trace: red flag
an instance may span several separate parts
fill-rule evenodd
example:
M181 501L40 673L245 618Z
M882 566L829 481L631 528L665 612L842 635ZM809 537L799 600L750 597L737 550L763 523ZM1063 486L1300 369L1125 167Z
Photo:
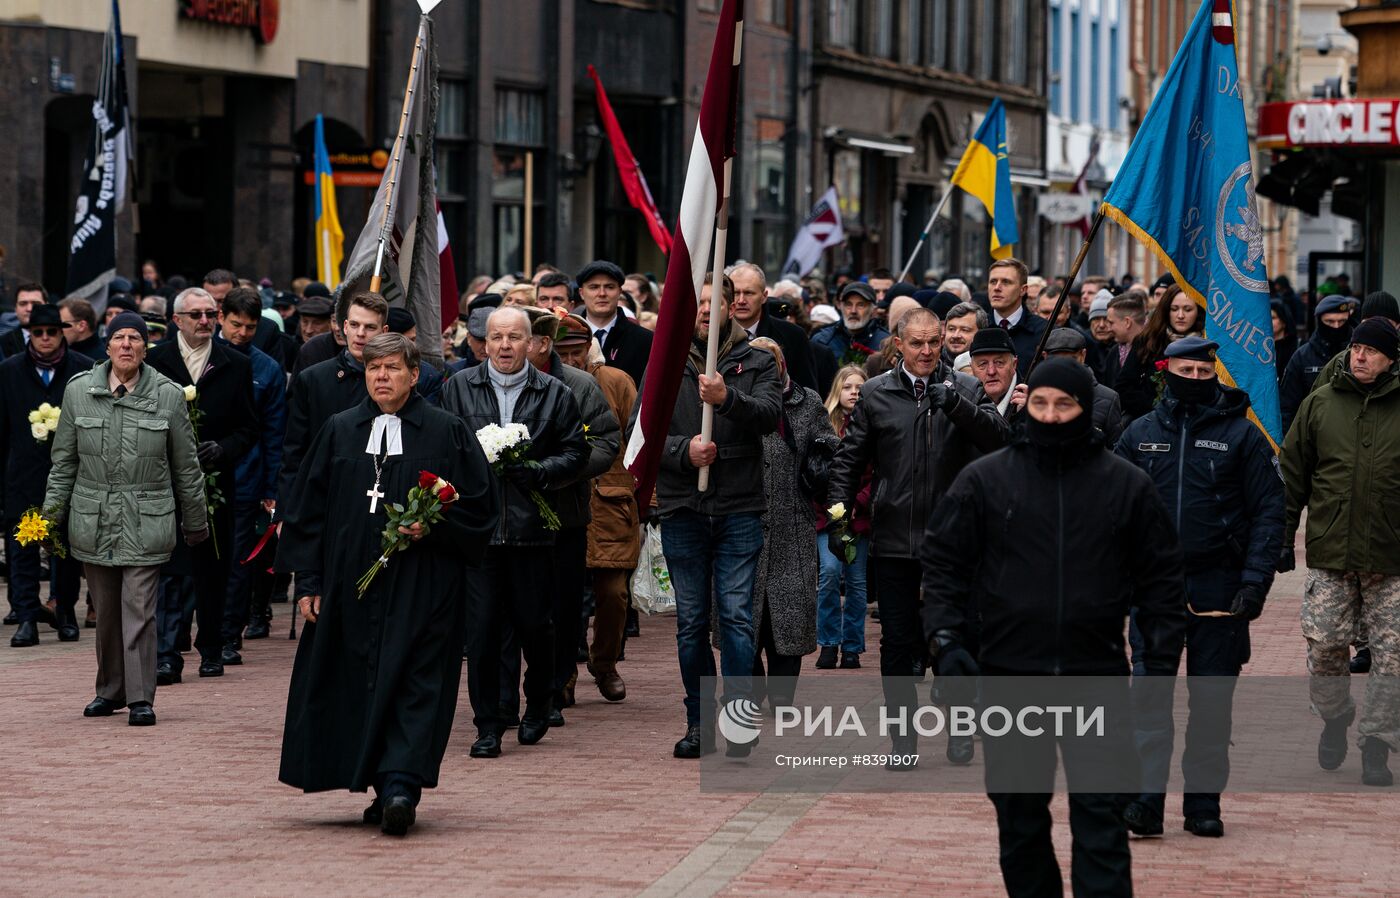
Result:
M1096 136L1092 141L1089 155L1074 185L1073 191L1076 195L1088 197L1087 186L1087 175L1090 168L1094 163L1100 147L1099 141ZM1081 219L1070 223L1074 227L1080 230L1084 239L1088 240L1091 224L1091 216L1087 215Z
M444 332L455 324L459 314L459 296L454 264L450 250L445 222L439 201L437 205L437 232L439 251L441 325Z
M725 182L726 161L735 156L740 57L742 48L743 0L723 0L682 196L681 208L669 258L661 307L642 388L637 421L629 440L624 461L636 480L639 505L646 507L650 502L661 455L687 360L698 307L698 297L708 268L717 215L728 213L719 206L728 186Z
M644 177L617 120L600 79L591 63L587 68L588 75L594 80L596 99L600 115L612 149L615 162L626 194L631 205L644 215L651 235L663 253L669 256L672 246L672 238L663 221Z

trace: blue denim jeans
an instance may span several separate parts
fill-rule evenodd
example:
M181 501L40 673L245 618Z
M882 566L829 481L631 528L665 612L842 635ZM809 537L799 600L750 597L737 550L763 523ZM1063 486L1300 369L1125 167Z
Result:
M862 538L856 543L857 553L854 561L848 564L829 551L826 532L817 533L817 549L820 567L817 601L817 639L820 646L840 646L845 653L855 654L865 652L865 621L867 605L866 573L869 539ZM843 578L845 597L844 608L842 602Z
M717 673L711 646L712 604L717 620L725 701L751 695L755 642L753 615L753 589L762 542L762 522L759 514L741 514L713 517L682 509L664 518L661 523L663 550L676 596L678 660L686 695L684 702L689 727L702 723L701 679ZM704 710L704 719L713 721L714 709L712 699Z

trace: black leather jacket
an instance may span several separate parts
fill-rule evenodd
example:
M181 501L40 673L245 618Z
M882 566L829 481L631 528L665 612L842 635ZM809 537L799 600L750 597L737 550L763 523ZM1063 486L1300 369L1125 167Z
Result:
M853 509L867 467L873 464L872 549L878 557L917 559L926 524L938 501L960 470L970 461L1007 443L1011 428L974 377L956 372L941 363L930 376L930 384L953 381L958 399L950 411L933 410L928 396L916 403L912 385L900 362L891 370L866 381L832 465L828 500Z
M513 410L512 421L528 427L531 439L530 458L541 465L546 483L540 492L555 511L559 509L558 491L575 482L583 471L589 456L578 405L569 390L562 382L527 365L526 382ZM488 362L455 373L442 390L441 407L462 417L474 433L489 424L501 424L499 405L487 373ZM500 521L491 539L491 545L552 545L555 540L554 532L548 530L528 493L500 478L494 478L501 512Z

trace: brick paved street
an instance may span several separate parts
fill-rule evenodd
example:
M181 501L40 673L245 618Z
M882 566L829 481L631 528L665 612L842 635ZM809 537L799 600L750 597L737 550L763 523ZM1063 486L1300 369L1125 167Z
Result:
M697 767L668 756L683 723L670 619L643 619L643 638L629 641L624 671L629 700L613 707L584 687L566 725L535 748L522 748L509 736L500 760L470 760L466 753L473 735L464 689L440 788L425 794L418 827L403 841L358 823L366 797L339 793L304 796L275 782L287 678L294 644L285 639L288 605L277 605L276 638L247 644L248 664L217 680L188 679L159 693L155 729L129 728L123 715L90 721L80 716L94 685L93 630L84 630L78 644L60 644L46 627L38 649L9 649L10 628L0 629L0 731L12 773L4 803L2 895L613 895L999 895L992 808L982 795L730 795L699 792ZM1201 840L1182 832L1172 816L1164 840L1134 841L1134 877L1140 896L1315 896L1400 894L1400 792L1378 789L1365 795L1226 795L1226 839ZM1297 617L1302 577L1283 576L1255 633L1251 674L1298 674L1304 671ZM1068 872L1068 831L1063 798L1055 802L1057 847ZM1359 754L1353 749L1344 772L1357 776ZM841 676L809 669L802 676Z

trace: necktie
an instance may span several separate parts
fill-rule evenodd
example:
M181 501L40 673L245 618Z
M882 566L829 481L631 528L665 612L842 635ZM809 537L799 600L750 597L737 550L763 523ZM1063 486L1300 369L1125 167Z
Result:
M608 331L605 329L596 330L594 335L598 342L600 347L604 345L607 337Z
M53 375L52 369L40 369L41 377L45 386L50 386Z
M924 381L920 379L916 379L913 384L915 397L917 402L922 400L925 394L926 389L926 385Z
M1008 319L1002 318L999 323L999 325L1002 329L1007 330L1011 329L1011 324Z
M119 399L123 397L127 394L128 390L124 384L119 384L115 391L115 396Z

